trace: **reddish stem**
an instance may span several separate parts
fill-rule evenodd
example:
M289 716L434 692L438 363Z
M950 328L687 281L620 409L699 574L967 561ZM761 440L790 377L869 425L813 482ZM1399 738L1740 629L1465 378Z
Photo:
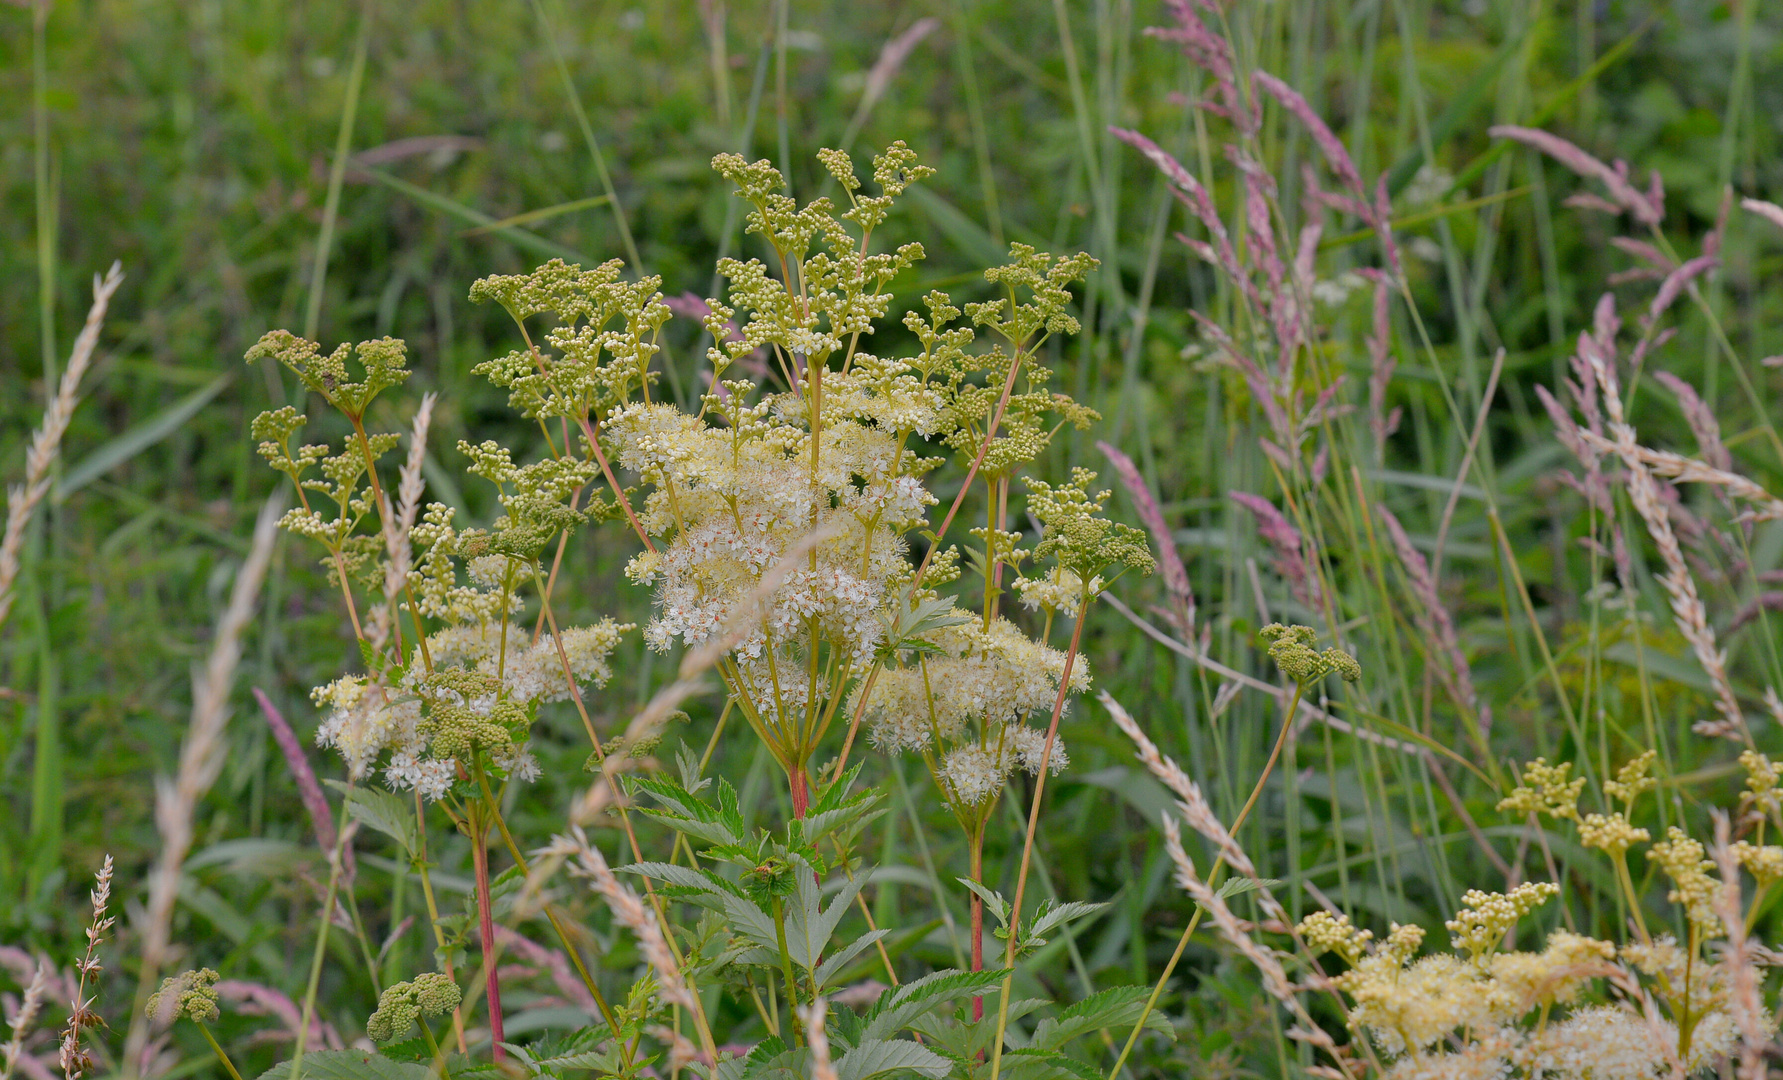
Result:
M803 819L809 806L810 795L807 777L803 766L793 770L789 775L791 800L795 819Z
M479 920L479 928L484 960L487 1002L491 1034L493 1059L498 1062L505 1060L503 1022L490 894L488 856L485 844L486 832L478 816L473 825L472 849Z

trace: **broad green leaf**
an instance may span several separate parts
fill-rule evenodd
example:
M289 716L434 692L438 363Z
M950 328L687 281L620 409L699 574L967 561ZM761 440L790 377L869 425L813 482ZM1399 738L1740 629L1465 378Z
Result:
M903 1040L864 1039L861 1043L844 1054L835 1064L838 1080L865 1080L891 1071L906 1070L937 1080L948 1075L952 1068L952 1061L915 1042Z
M1279 879L1266 879L1244 878L1231 878L1221 885L1216 894L1221 898L1227 898L1264 888L1274 888L1282 885L1283 881Z
M890 929L877 929L864 934L823 959L816 969L814 976L820 988L827 988L832 980L839 971L863 951L891 933Z
M349 785L337 780L326 780L328 785L341 793L350 816L365 826L396 840L411 860L418 858L420 846L413 803L383 789Z
M1031 1046L1047 1050L1057 1050L1073 1039L1102 1028L1128 1026L1137 1021L1151 992L1151 987L1140 985L1114 987L1097 993L1065 1009L1057 1016L1041 1020L1035 1029ZM1161 1013L1154 1009L1147 1015L1146 1026L1170 1034L1172 1029Z
M1110 903L1071 902L1055 906L1043 906L1036 916L1028 931L1027 936L1032 939L1041 938L1052 929L1074 920L1098 913L1109 907Z
M884 1039L908 1026L917 1017L938 1005L994 991L1000 986L1004 972L1000 970L970 971L947 970L933 973L922 978L885 991L867 1014L862 1039Z
M1102 1080L1102 1074L1088 1063L1059 1052L1030 1047L1025 1049L1010 1050L1004 1052L1002 1074L1012 1080Z

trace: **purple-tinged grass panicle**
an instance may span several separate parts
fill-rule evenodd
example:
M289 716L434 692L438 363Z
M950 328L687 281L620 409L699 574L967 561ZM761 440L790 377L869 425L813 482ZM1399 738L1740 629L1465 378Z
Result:
M1097 446L1109 460L1133 502L1136 513L1151 534L1159 552L1159 569L1163 584L1172 601L1180 625L1177 629L1188 640L1193 640L1196 611L1196 603L1185 566L1159 504L1134 463L1126 454L1105 441L1098 441Z

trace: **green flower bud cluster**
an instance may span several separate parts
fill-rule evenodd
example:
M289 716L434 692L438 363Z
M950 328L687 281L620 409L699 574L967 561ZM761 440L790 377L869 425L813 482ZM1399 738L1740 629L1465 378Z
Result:
M1301 686L1308 685L1333 674L1339 675L1345 682L1356 682L1362 675L1360 666L1353 656L1334 646L1321 651L1315 649L1318 633L1310 626L1272 623L1259 632L1261 637L1271 642L1267 651L1282 672Z
M1055 486L1030 478L1028 508L1043 525L1042 539L1034 551L1037 559L1049 558L1076 574L1081 581L1089 583L1108 567L1117 565L1148 575L1155 565L1144 532L1100 516L1110 492L1105 490L1092 494L1089 489L1097 474L1081 467L1073 469L1072 483Z
M976 325L987 326L1019 347L1024 346L1035 333L1043 329L1048 334L1077 334L1081 324L1067 312L1071 301L1069 286L1082 281L1090 271L1100 266L1098 260L1084 253L1055 257L1025 244L1011 243L1011 264L985 270L985 280L1005 287L1011 298L966 305L966 313ZM1020 288L1032 295L1028 302L1018 303L1014 298Z
M622 281L623 262L613 259L590 271L555 258L527 275L496 275L475 281L469 293L472 302L498 302L522 328L528 316L552 314L559 324L545 336L546 349L534 345L478 365L473 371L510 392L510 404L529 418L560 416L577 419L593 411L598 417L630 399L633 393L649 394L651 359L661 350L655 340L672 313L661 301L661 279L652 275L635 282Z
M378 1007L366 1023L366 1035L376 1042L387 1043L395 1041L406 1034L412 1025L423 1016L439 1016L459 1006L462 994L454 982L442 973L424 973L410 981L397 983L387 988L380 994Z
M295 373L309 389L321 395L333 406L357 423L378 393L406 381L411 373L406 366L406 345L401 340L387 337L359 343L355 346L341 345L326 357L321 355L319 344L283 330L275 330L264 335L246 354L247 361L273 359ZM345 360L354 354L364 377L355 383L350 378Z
M529 726L530 720L526 708L511 700L496 702L486 715L465 707L452 705L435 707L423 720L421 726L428 740L431 756L438 759L472 760L475 750L480 749L498 759L511 755L514 749L513 732Z
M156 992L150 996L145 1012L149 1018L173 1020L184 1018L200 1024L215 1022L219 1017L218 995L214 985L218 978L218 972L205 968L184 972L164 979Z

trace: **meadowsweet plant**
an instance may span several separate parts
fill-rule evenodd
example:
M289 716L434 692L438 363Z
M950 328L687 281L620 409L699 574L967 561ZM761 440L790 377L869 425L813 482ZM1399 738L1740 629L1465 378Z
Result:
M766 258L720 260L726 295L705 300L706 390L682 409L657 386L668 308L657 277L630 280L617 260L589 270L556 259L527 274L484 277L469 292L513 318L518 347L476 367L540 433L546 453L527 461L494 440L456 444L468 473L493 487L498 514L486 529L462 526L454 508L426 500L422 472L435 398L423 397L406 436L373 428L412 374L406 344L390 337L332 350L279 330L249 349L248 361L278 363L347 424L344 444L311 441L309 417L295 405L265 412L252 425L262 458L296 488L284 528L316 542L359 645L360 668L314 689L318 744L339 754L349 816L395 841L422 885L438 968L385 984L364 1028L386 1056L462 1076L515 1067L537 1077L579 1067L631 1078L663 1059L714 1080L805 1070L861 1080L889 1072L1049 1077L1074 1067L1068 1043L1112 1024L1160 1028L1141 1011L1142 986L1103 991L1028 1033L1008 1025L1034 1008L1009 997L1016 963L1101 904L1023 903L1045 778L1069 766L1059 723L1091 678L1080 648L1088 608L1117 579L1154 566L1144 534L1105 516L1109 494L1082 468L1061 484L1030 474L1056 434L1098 417L1048 385L1047 341L1078 331L1071 291L1097 263L1012 244L1009 262L984 272L991 298L961 303L933 290L897 314L893 284L924 257L920 243L876 252L874 234L928 168L901 142L874 157L870 189L840 151L819 155L845 200L793 201L771 165L720 154L712 167L734 186ZM862 732L876 750L919 755L968 840L971 967L903 981L862 893L873 873L856 852L863 829L886 810L851 751ZM755 740L783 772L791 814L772 828L745 822L731 778L705 775L712 751L657 760L662 725L708 669L716 673L724 702L712 736ZM581 721L594 780L561 833L527 852L506 811L515 787L542 778L531 743L542 714L568 705ZM610 523L637 544L624 576L652 598L648 622L560 626L554 602L571 532ZM503 984L533 946L511 926L542 914L571 960L556 976L598 1022L559 1041L515 1042L504 1031ZM681 674L621 734L601 731L592 697L611 679L613 651L634 631L655 652L682 651ZM619 995L580 958L590 940L561 899L560 869L588 884L636 944L643 973ZM1013 900L986 885L981 856L999 799L1022 772L1036 777ZM463 916L445 911L434 885L429 835L441 818L471 844L472 892ZM348 829L335 831L324 901L377 978L378 960L352 898ZM198 971L167 981L150 1011L215 1021L214 975ZM892 984L863 1013L835 1009L834 995L871 964ZM302 1038L285 1075L354 1066ZM298 1028L307 1032L329 950L319 930ZM938 522L930 475L951 463L960 487ZM986 969L983 912L1002 924L1003 964ZM954 539L954 521L977 507L982 519ZM994 1025L982 1000L1002 990ZM867 929L841 933L858 908ZM970 998L970 1012L935 1014Z

